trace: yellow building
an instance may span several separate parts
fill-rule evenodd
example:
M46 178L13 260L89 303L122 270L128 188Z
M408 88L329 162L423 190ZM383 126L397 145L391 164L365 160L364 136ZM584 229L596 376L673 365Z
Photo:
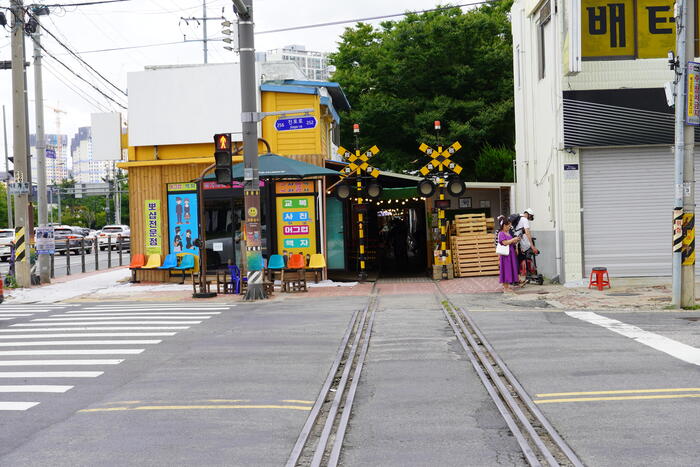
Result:
M203 212L199 212L193 183L214 160L213 135L226 129L225 125L211 127L211 143L195 142L191 143L134 145L130 136L127 161L118 165L128 171L129 186L132 254L159 254L163 257L170 253L187 252L198 253L193 241L198 237L197 229L200 222L205 224L208 269L222 268L229 262L240 264L241 221L244 217L242 185L234 183L233 188L219 185L212 181L204 181ZM320 166L333 154L333 139L339 120L337 110L349 108L347 99L337 83L291 80L280 80L260 84L260 103L262 112L302 109L314 109L309 115L317 121L313 128L295 130L277 129L278 116L265 118L260 126L261 137L268 142L273 153ZM276 182L261 182L261 198L264 256L280 252L277 225L282 212L276 200L281 195L298 196L299 203L312 204L309 217L314 225L304 231L313 233L309 251L326 254L325 214L325 179L303 184L275 186ZM167 281L176 274L163 270L144 271L143 281ZM134 126L144 119L131 119L131 100L129 134L143 130ZM195 126L198 108L177 117L184 119L191 118ZM241 135L233 132L232 139L240 145ZM259 151L263 155L267 148L260 142ZM236 155L233 163L242 161L242 155ZM163 115L164 120L174 116ZM299 245L290 240L290 245Z

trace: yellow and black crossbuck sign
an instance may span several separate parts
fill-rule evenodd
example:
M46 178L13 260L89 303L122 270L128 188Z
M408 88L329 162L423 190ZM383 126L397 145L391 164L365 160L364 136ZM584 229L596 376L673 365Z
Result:
M363 171L376 179L380 174L379 170L369 164L369 159L376 155L379 151L379 149L376 145L371 147L368 151L362 153L357 149L354 154L342 147L339 147L338 152L341 155L349 162L349 165L343 168L340 172L341 179L345 178L354 174L360 175Z
M423 152L431 158L431 161L426 165L420 169L420 173L425 177L431 172L437 169L438 172L451 171L457 174L461 174L462 167L450 159L451 156L462 147L459 142L455 142L447 148L443 150L442 146L438 147L437 151L424 143L419 146L419 150Z

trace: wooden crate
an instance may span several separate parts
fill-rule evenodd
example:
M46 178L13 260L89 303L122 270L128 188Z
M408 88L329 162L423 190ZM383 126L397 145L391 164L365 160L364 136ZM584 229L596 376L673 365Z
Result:
M454 236L450 238L453 255L453 262L455 266L455 275L459 277L482 276L498 274L499 268L499 261L498 256L495 252L495 246L492 234L482 233L480 234L474 233L464 235Z
M468 214L456 215L454 220L455 228L455 232L457 236L461 236L465 234L480 233L485 233L487 229L486 219L485 214L481 213L482 214Z

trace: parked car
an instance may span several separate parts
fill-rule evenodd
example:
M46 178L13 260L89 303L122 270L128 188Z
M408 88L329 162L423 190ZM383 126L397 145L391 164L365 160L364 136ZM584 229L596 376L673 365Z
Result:
M0 259L3 261L8 261L11 254L11 245L14 241L15 232L14 229L0 229Z
M123 247L128 249L130 241L130 227L127 225L106 225L101 230L98 236L98 243L100 250L107 250L111 237L111 244L113 249L117 249L118 238L121 237Z
M62 225L54 228L54 235L56 251L63 255L68 251L78 253L80 252L84 237L82 232L82 228ZM89 254L92 250L92 244L86 241L85 244L85 252Z

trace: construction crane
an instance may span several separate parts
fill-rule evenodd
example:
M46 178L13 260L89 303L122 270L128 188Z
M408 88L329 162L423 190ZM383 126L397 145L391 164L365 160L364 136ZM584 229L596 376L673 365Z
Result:
M67 114L67 112L59 108L44 104L44 107L51 110L55 113L56 121L56 137L57 147L55 148L56 154L56 159L53 160L52 165L53 173L51 178L53 178L52 182L54 183L68 176L68 169L64 161L62 165L58 160L62 141L61 140L61 114ZM59 175L59 169L62 173ZM65 173L62 172L65 170Z

